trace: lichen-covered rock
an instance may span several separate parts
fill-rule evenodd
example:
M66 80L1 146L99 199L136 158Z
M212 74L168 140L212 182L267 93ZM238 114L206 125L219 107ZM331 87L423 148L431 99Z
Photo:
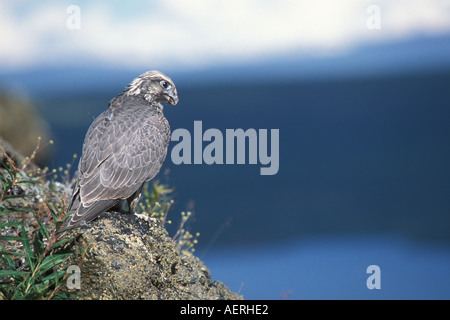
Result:
M189 254L180 253L159 220L151 218L143 219L133 215L126 215L118 213L104 213L97 219L75 231L81 233L77 241L79 247L88 249L83 258L80 254L76 260L72 260L70 264L79 264L82 258L80 299L227 299L243 299L239 295L232 293L220 282L212 280L209 271L199 259Z

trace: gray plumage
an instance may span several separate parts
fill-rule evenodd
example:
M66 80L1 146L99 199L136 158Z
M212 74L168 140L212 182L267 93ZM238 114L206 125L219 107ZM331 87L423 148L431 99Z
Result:
M160 102L167 102L173 105L177 104L178 98L175 86L171 79L157 71L148 71L132 81L121 94L112 99L105 111L97 117L91 125L86 135L78 168L78 175L74 189L69 210L76 210L65 220L64 227L76 226L83 222L88 222L94 219L103 212L113 209L121 210L125 201L129 204L129 213L133 213L138 203L143 185L157 175L165 159L170 138L170 126L163 114L163 107Z

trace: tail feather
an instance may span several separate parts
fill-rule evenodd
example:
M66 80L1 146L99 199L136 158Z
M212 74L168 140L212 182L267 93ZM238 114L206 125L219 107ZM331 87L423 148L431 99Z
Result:
M120 200L112 199L114 200L103 200L99 201L89 204L89 206L84 206L80 201L77 209L66 219L63 225L65 229L66 228L77 226L83 222L87 223L94 219L102 213L115 206ZM73 205L71 205L71 208L76 207Z

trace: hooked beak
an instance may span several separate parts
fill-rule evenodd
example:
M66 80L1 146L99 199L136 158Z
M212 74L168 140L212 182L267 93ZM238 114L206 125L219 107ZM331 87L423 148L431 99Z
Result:
M176 105L179 101L179 99L177 95L176 95L172 97L170 95L168 101L171 105Z
M165 101L166 101L170 104L172 105L176 105L179 101L179 99L176 93L169 95L165 95L163 96Z
M168 102L172 105L174 106L175 105L179 102L179 100L176 88L174 86L168 96L169 97Z

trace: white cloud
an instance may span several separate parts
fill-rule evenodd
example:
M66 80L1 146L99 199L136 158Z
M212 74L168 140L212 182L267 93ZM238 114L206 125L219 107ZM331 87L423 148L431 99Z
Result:
M118 65L138 66L161 65L200 66L224 62L253 60L288 52L312 54L336 54L366 42L402 39L417 34L436 34L450 32L450 0L383 0L373 1L351 0L306 0L302 1L290 0L163 0L157 1L122 2L114 1L77 1L81 11L81 30L70 30L65 26L69 16L66 10L71 3L67 1L35 1L0 2L0 67L5 68L22 67L40 63L71 63L85 59ZM381 30L367 30L366 23L368 17L367 8L370 4L379 6L381 15Z

